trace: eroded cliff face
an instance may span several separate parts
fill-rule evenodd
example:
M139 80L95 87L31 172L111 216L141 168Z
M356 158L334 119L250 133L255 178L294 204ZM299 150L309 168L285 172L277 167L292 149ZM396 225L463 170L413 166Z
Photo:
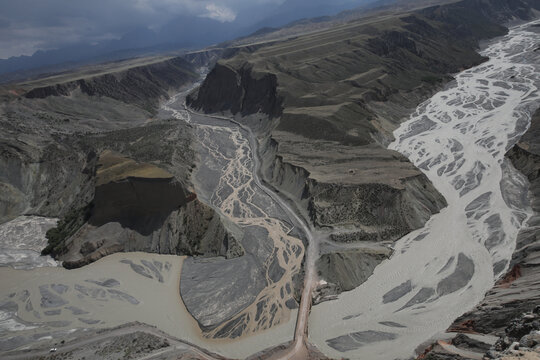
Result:
M149 163L138 163L117 153L106 151L100 155L98 160L95 194L90 206L88 217L75 233L58 241L52 252L63 264L65 268L74 268L86 265L107 255L121 251L140 251L164 254L220 256L234 257L240 255L242 251L240 247L234 248L234 238L230 237L219 216L209 207L198 201L195 194L189 191L171 174L165 170ZM58 231L63 232L63 225L60 225Z
M26 99L41 99L51 96L69 96L78 89L82 93L89 96L103 96L129 104L135 105L150 112L155 112L160 100L168 97L168 92L178 88L190 81L197 80L197 75L192 64L181 58L177 57L165 61L143 66L135 67L122 71L51 85L32 89L25 94Z
M262 161L267 165L263 172L264 178L297 203L301 210L317 227L338 229L346 227L348 232L331 234L332 241L341 242L368 241L392 241L415 229L420 228L433 214L446 205L445 201L425 176L399 154L389 151L384 155L389 155L371 163L366 160L356 163L344 164L355 167L340 169L334 164L329 163L323 168L322 160L316 158L316 153L312 152L312 158L319 161L318 168L306 162L296 165L287 162L273 150L267 150ZM393 171L398 172L401 176L386 177ZM378 169L382 172L378 176L372 173ZM317 173L312 175L306 168L310 170L314 169Z
M205 80L203 85L196 94L191 94L187 101L193 107L208 113L229 112L243 116L259 113L264 114L271 118L279 117L281 114L281 100L277 94L277 77L273 74L253 71L253 69L247 64L239 69L236 69L220 63L217 63Z
M168 172L152 164L136 162L117 153L105 150L99 157L97 168L96 188L93 203L92 215L90 221L93 225L100 226L108 222L119 222L122 226L137 229L140 233L145 234L152 232L155 225L160 222L174 210L186 204L189 198L194 201L195 195L190 193Z
M0 108L0 186L3 190L0 195L0 223L24 213L53 217L62 217L72 208L82 208L93 198L92 170L95 165L96 147L87 141L88 135L123 129L144 135L144 131L134 129L143 126L154 117L159 101L168 97L168 92L189 84L197 79L193 66L181 59L170 60L118 70L96 76L86 75L81 79L57 83L56 77L23 84L9 85L0 89L1 101ZM119 141L109 137L109 147ZM186 162L181 166L184 173L190 165ZM33 84L49 84L33 88ZM92 137L97 143L102 141L96 137ZM68 76L76 79L78 74Z

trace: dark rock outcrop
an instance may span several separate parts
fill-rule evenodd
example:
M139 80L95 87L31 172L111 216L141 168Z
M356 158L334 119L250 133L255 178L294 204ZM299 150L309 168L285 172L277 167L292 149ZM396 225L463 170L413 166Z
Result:
M148 235L161 226L165 218L169 216L171 212L185 205L196 198L195 194L189 193L179 182L174 179L173 175L153 165L137 163L132 160L107 151L100 155L97 171L96 188L93 203L92 215L89 220L90 224L98 227L110 222L118 222L123 227L132 229L144 235Z
M190 95L187 100L190 106L208 113L212 113L229 111L233 114L238 114L245 116L250 114L261 113L265 114L271 118L277 117L281 115L281 100L277 94L277 79L275 75L267 73L259 73L253 72L249 66L243 67L237 70L228 66L217 63L205 80L198 93Z
M86 265L112 253L123 251L141 251L165 254L221 256L235 257L241 255L242 251L237 245L234 238L230 237L219 216L210 208L198 201L195 194L190 192L167 171L147 163L139 163L107 150L100 156L98 164L95 194L89 216L83 221L78 220L79 228L66 233L63 239L57 240L52 253L62 261L65 268L74 268ZM63 231L61 222L59 232Z
M536 306L534 309L526 311L508 321L502 332L500 337L496 342L491 345L484 343L464 334L460 334L454 337L450 342L440 341L428 347L417 359L428 360L464 360L473 358L505 360L524 359L539 359L540 347L540 307Z

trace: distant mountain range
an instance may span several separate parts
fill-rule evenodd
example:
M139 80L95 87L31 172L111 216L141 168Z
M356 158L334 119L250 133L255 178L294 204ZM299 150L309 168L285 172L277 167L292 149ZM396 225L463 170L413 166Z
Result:
M183 49L193 49L203 47L250 34L264 28L279 28L291 22L307 18L336 14L344 10L366 5L378 2L374 0L313 0L309 1L299 0L287 0L280 5L266 5L244 10L238 14L234 22L221 22L208 18L192 16L179 16L169 22L156 31L143 27L136 28L128 32L119 39L104 41L97 44L82 43L61 47L57 49L37 52L30 56L19 56L6 59L0 59L0 82L6 82L18 80L44 73L64 70L81 65L106 61L110 61Z

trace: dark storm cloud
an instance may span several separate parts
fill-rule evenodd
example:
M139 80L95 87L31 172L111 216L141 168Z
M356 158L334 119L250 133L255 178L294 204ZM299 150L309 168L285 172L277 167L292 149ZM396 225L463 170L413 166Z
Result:
M104 40L118 38L135 27L143 27L158 28L174 17L184 15L206 17L222 22L230 22L235 20L238 12L248 7L271 3L280 3L284 0L123 0L0 0L0 58L5 58L10 56L29 55L39 49L44 50L71 43L84 42L94 43Z
M12 24L6 19L4 19L0 18L0 29L9 28L9 26Z
M263 27L278 27L300 18L327 15L375 0L0 0L0 59L12 56L30 55L39 50L47 50L63 48L67 45L105 44L107 40L119 39L128 33L130 38L129 46L156 45L160 42L174 42L198 46L226 40L234 37L246 35ZM145 32L147 28L154 30L153 35L146 31L146 37L141 42L137 37Z

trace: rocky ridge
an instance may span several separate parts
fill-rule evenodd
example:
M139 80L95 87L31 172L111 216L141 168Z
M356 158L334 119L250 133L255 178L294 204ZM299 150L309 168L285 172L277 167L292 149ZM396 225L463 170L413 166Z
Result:
M180 57L171 59L144 66L132 68L89 78L85 78L31 89L24 96L30 99L41 99L51 96L68 96L77 90L88 96L103 96L126 103L135 105L150 112L155 112L160 100L168 97L168 92L178 88L197 77L194 70L187 61Z
M456 336L449 341L440 341L428 347L417 359L420 360L451 360L474 359L490 359L503 360L526 359L538 359L540 356L540 309L537 305L532 311L528 311L521 314L517 317L510 320L504 328L500 338L491 345L477 339L473 336L465 334L460 334Z

